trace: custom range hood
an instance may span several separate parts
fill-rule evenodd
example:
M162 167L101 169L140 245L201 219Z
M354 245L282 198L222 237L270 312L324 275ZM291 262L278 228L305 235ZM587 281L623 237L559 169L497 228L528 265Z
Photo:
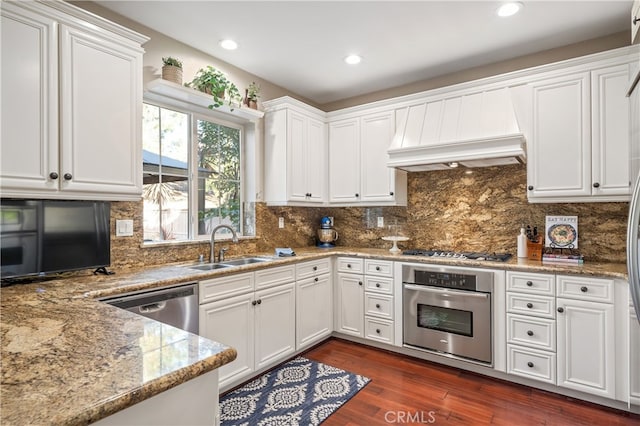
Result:
M523 93L521 89L507 88L491 89L430 99L401 108L396 109L396 132L388 152L389 157L388 166L410 171L442 170L459 166L472 167L480 167L524 163L526 159L525 138L519 126L513 99L515 95Z

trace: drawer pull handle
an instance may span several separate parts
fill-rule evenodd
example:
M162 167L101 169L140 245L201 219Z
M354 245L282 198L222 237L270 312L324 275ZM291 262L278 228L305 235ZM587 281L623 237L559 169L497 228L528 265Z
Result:
M318 276L317 278L316 276L314 279L315 282L318 282L319 280Z
M378 266L376 266L375 270L378 271L380 271L381 268Z
M381 287L380 283L376 283L376 287L379 288Z
M376 304L375 306L378 310L379 308L380 310L381 306L380 304Z
M581 292L586 293L588 291L588 287L584 286L583 286L580 288Z
M533 304L529 302L529 303L526 304L526 307L530 309L533 308Z
M532 368L534 367L534 363L532 362L528 362L527 365L528 367Z
M376 329L376 333L379 334L381 333L381 330L380 329Z
M528 330L527 333L528 336L533 336L534 332L532 330Z
M564 312L564 308L560 307L558 307L557 310L557 312L562 313Z
M531 281L527 281L526 284L527 286L531 287L533 286L533 282Z

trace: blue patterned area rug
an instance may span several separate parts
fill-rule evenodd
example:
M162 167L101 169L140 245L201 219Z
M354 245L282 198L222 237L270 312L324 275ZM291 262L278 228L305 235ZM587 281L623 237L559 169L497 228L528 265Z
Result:
M370 382L369 378L353 374L337 368L301 357L298 357L248 383L242 387L220 398L220 416L221 426L233 426L318 425L345 403Z

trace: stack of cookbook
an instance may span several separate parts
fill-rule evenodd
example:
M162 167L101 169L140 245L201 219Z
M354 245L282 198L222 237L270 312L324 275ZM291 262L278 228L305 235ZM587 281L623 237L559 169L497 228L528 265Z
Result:
M544 253L542 256L542 262L545 263L575 264L580 265L584 263L584 258L582 254L575 253L571 254L553 253Z

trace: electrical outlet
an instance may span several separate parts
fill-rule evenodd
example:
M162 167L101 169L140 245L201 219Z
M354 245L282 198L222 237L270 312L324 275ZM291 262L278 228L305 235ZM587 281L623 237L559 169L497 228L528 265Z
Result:
M133 236L133 220L116 220L116 236L120 237L121 236Z
M379 228L383 228L384 226L384 218L382 217L377 217L377 227Z
M279 217L278 220L278 227L281 229L285 228L284 227L284 219L283 217Z

